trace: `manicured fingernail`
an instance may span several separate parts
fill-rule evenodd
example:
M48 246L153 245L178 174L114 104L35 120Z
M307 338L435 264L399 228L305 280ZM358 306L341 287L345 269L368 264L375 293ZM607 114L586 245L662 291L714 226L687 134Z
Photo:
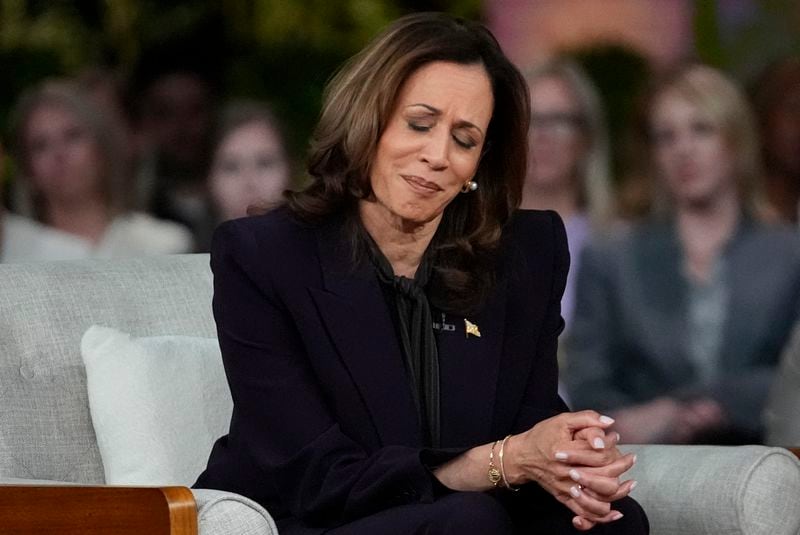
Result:
M620 512L617 512L611 516L611 520L613 521L617 521L621 519L624 515Z
M568 454L564 452L556 452L555 455L555 459L560 460L564 460L568 459Z
M605 444L603 440L601 438L597 437L593 440L592 444L595 449L603 449L605 448Z
M572 520L573 526L574 524L577 528L581 528L582 526L582 522L581 518L576 516Z
M634 454L633 459L633 464L636 464L638 458L636 454Z
M639 483L635 480L633 480L631 484L630 488L631 492L637 485Z
M614 419L608 416L602 415L599 419L601 423L608 424L612 424L616 421Z
M621 440L621 436L619 432L616 432L616 440L618 444Z
M573 481L578 482L579 482L581 478L581 474L576 470L574 469L570 469L569 472L569 476Z
M573 487L570 487L569 491L572 497L577 498L579 498L582 494L580 489L576 486L571 486Z

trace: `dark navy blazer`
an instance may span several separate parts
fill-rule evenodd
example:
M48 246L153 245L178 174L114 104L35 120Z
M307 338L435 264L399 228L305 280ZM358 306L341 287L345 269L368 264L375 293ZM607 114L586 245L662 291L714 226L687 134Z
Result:
M353 266L350 244L341 221L311 227L295 221L284 208L265 215L224 223L215 234L211 257L214 280L213 306L225 368L235 404L229 434L218 440L196 487L223 489L246 495L266 507L278 521L321 527L336 525L397 505L433 501L436 485L426 465L442 462L466 449L530 428L534 423L567 409L557 394L557 338L563 327L559 308L570 260L563 223L554 212L518 211L504 230L496 288L478 314L466 317L449 314L443 318L448 330L437 330L441 383L441 450L423 450L417 416L392 317L374 269L368 265ZM465 334L465 318L479 327L480 337Z

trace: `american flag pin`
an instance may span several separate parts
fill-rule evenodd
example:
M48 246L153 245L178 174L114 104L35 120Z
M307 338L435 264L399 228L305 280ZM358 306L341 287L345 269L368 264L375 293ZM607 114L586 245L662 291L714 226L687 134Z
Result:
M477 325L471 322L465 318L464 320L465 324L466 338L470 335L477 337L481 337L480 331Z

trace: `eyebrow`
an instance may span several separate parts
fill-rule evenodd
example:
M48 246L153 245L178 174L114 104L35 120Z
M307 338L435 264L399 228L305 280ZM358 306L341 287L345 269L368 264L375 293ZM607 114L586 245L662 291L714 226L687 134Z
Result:
M475 129L483 135L482 129L473 123L465 120L456 121L455 128L471 128ZM439 116L443 112L439 109L434 107L427 104L421 103L417 103L408 105L407 108L415 107L419 106L425 108L435 115Z

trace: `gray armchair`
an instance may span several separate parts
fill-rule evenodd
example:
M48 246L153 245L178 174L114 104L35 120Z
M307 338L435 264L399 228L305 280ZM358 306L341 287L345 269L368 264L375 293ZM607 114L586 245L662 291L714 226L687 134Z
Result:
M0 265L0 492L0 515L4 533L40 533L46 526L60 533L247 534L277 534L277 529L268 512L247 498L230 493L181 487L108 487L89 405L86 376L80 351L81 335L94 323L116 328L135 336L178 335L213 338L215 331L210 304L212 289L207 255L180 255L120 261L92 261ZM638 454L639 460L631 475L640 483L633 493L649 514L653 534L732 534L797 535L800 531L800 462L785 449L760 447L626 446ZM204 462L211 444L204 444L198 454ZM192 411L191 405L163 410ZM146 528L140 523L144 517L151 522Z

